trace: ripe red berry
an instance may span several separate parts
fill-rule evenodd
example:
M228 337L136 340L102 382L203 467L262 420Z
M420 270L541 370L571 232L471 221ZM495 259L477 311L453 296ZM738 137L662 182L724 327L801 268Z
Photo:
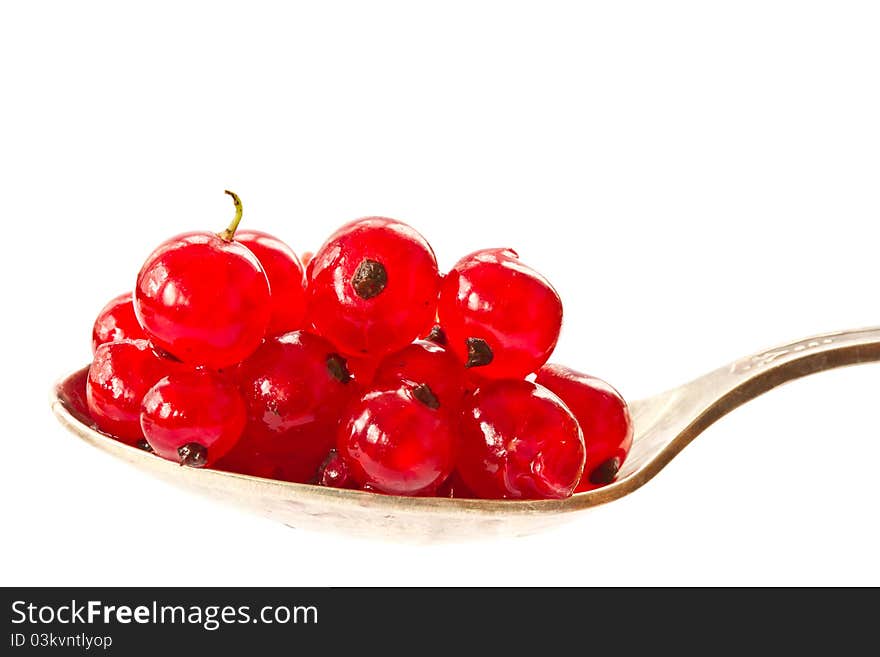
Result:
M141 401L148 390L160 379L177 366L174 362L162 359L152 350L148 341L125 339L102 344L98 347L89 370L86 388L87 404L90 416L100 430L122 441L133 445L143 438L140 422Z
M154 344L184 362L220 369L242 361L258 347L265 334L272 313L269 284L262 266L250 250L232 239L241 216L241 206L237 196L230 193L236 202L236 216L229 228L221 234L202 232L186 233L164 242L148 258L138 275L133 306L140 323Z
M602 380L557 364L547 364L538 371L536 382L551 390L566 404L580 424L584 438L587 457L583 475L575 492L587 491L610 483L614 480L632 445L633 427L628 406L618 391Z
M309 265L309 317L318 333L329 340L346 354L380 356L401 349L429 328L435 316L440 277L434 253L424 238L407 224L387 218L371 217L348 223L335 232L315 254Z
M383 493L403 495L417 495L432 491L443 482L453 469L455 454L454 424L449 414L422 401L414 395L411 388L404 386L393 390L374 390L364 395L351 406L349 419L341 425L338 435L337 449L350 467L352 476L357 483Z
M228 452L240 438L246 422L246 408L237 387L220 374L203 369L174 373L159 380L145 395L142 401L140 423L146 440L157 455L187 466L202 467L211 465Z
M409 385L418 394L426 394L421 384L426 384L436 400L428 402L434 403L452 412L457 412L464 394L464 367L453 355L437 344L427 341L419 340L398 351L385 357L380 363L373 380L375 388L395 388L403 383Z
M235 232L235 241L247 247L257 258L264 269L270 286L272 314L266 334L272 336L304 328L306 309L306 281L303 266L295 252L278 238L253 229Z
M328 487L343 488L355 488L357 485L352 478L349 466L346 462L334 448L329 453L319 468L317 475L317 484Z
M468 488L482 498L538 499L547 498L561 499L571 495L581 477L585 456L584 441L576 419L560 399L544 387L523 380L499 380L480 388L467 403L462 414L461 431L457 469Z
M488 378L522 378L540 368L546 361L557 343L562 321L562 305L558 294L545 278L520 262L517 254L509 249L486 249L471 254L461 259L444 278L439 299L439 319L449 341L449 346L468 367L479 368L479 375Z
M352 395L355 387L345 361L326 340L304 331L297 331L268 339L246 360L239 366L237 376L248 410L247 435L258 438L263 437L285 441L289 430L326 418L337 418L342 407Z
M93 326L92 337L92 349L93 355L99 346L105 343L126 339L143 339L147 337L140 325L134 313L132 297L132 293L124 293L116 297L106 304L97 317Z

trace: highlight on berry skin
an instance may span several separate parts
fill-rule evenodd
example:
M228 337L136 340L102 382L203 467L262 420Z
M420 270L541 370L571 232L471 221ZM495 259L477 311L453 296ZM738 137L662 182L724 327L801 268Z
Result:
M95 429L142 452L140 458L164 458L185 468L211 469L274 480L379 495L511 500L562 499L616 482L632 445L632 420L624 397L605 381L565 365L548 362L558 342L563 318L562 299L547 278L529 264L511 248L477 248L443 273L428 239L407 223L380 215L344 222L321 246L297 242L295 221L287 223L290 243L275 234L240 224L248 221L240 196L228 190L234 216L223 230L193 227L157 245L140 265L131 264L131 291L111 290L92 327L92 360L83 392L84 404Z

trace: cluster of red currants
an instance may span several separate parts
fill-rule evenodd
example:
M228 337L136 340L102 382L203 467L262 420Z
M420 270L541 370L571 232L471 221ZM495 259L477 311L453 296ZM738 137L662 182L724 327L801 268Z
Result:
M135 291L113 299L99 314L93 329L94 358L85 388L89 411L98 430L186 466L209 467L268 478L392 494L515 499L561 498L613 482L633 440L630 416L623 398L605 382L547 361L559 338L563 304L553 286L509 249L484 249L464 257L444 276L428 242L409 225L387 218L371 217L349 222L334 233L312 257L300 257L278 238L256 231L236 231L242 214L239 198L228 191L236 205L235 219L223 233L191 232L172 238L153 251L138 274Z

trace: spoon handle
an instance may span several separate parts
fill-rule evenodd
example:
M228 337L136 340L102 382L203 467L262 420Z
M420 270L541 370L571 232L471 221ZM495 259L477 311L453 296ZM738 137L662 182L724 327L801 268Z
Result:
M641 469L650 461L652 465L644 475L649 476L661 468L688 443L713 423L742 404L784 383L811 374L843 366L880 361L880 326L819 335L776 347L738 360L679 387L635 404L632 409L637 437L632 452L621 471L621 477Z
M722 415L739 405L783 383L811 374L843 366L880 361L880 327L867 328L824 334L783 345L739 360L701 378L707 389L713 390L715 398L713 405L725 407Z

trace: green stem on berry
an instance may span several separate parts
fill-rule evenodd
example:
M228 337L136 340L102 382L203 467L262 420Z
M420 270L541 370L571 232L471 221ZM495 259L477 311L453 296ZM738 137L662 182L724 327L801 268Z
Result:
M242 218L243 210L241 201L237 194L228 190L224 190L225 193L232 197L235 208L235 216L227 228L217 235L223 240L229 242L233 241L234 235Z

